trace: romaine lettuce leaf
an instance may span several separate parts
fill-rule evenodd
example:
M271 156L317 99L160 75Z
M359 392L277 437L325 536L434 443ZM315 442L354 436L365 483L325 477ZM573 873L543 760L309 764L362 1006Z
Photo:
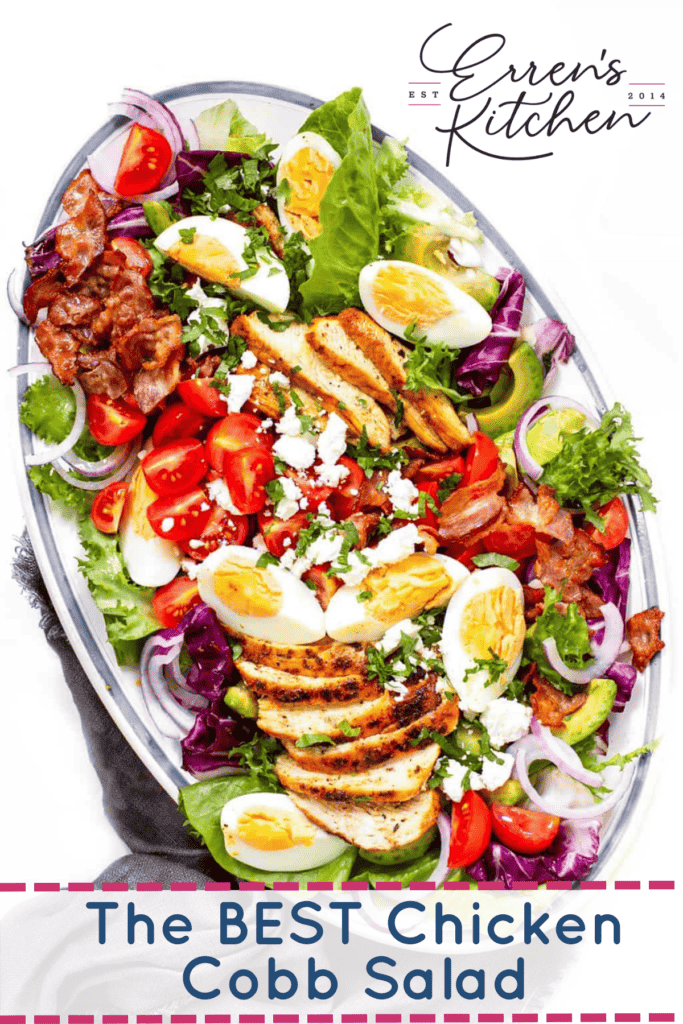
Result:
M343 93L314 110L299 129L300 133L307 131L315 132L325 138L340 156L344 157L348 151L353 129L351 123L352 115L359 113L363 116L369 128L369 115L362 96L362 90L357 87Z
M205 110L195 119L195 126L199 136L200 148L206 150L220 150L253 154L266 140L266 135L262 133L241 114L237 105L231 98L221 103Z
M243 794L263 791L263 787L259 780L249 776L231 776L199 782L179 789L179 808L194 831L201 836L214 859L226 870L237 877L247 881L259 881L270 887L276 882L329 882L338 885L349 878L357 853L356 847L350 847L330 863L311 870L299 872L268 872L251 867L236 860L227 853L220 823L221 811L227 801Z
M346 154L330 182L320 207L321 235L309 242L314 264L310 278L301 287L305 313L315 315L336 313L351 305L359 305L358 276L363 267L378 256L380 210L368 115L362 98L347 118L350 132Z
M138 664L141 640L160 628L160 624L153 611L151 600L155 589L142 587L131 581L121 555L117 537L102 534L87 516L79 525L79 535L87 558L78 560L79 568L86 579L94 602L104 616L108 639L115 651L119 664Z

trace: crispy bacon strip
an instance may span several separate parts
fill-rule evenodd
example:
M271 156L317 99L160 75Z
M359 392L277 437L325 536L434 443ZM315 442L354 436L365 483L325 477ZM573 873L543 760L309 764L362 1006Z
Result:
M359 537L359 547L363 548L367 546L371 536L380 521L380 513L357 512L350 516L350 520L356 527Z
M564 720L566 716L578 710L585 702L587 698L584 691L571 696L563 693L538 673L536 665L532 663L527 671L527 681L531 681L535 689L530 698L534 715L541 724L554 728L565 728Z
M69 217L75 217L82 211L89 196L93 194L99 199L103 207L107 221L121 210L123 204L118 198L102 191L89 170L85 169L69 185L62 198L62 205Z
M40 310L50 305L61 295L65 286L59 268L53 268L33 281L24 295L23 304L24 313L30 324L34 323Z
M78 354L83 340L76 334L63 329L46 319L36 329L36 341L41 352L50 363L55 374L61 383L71 385L76 379L78 368Z
M635 614L626 621L626 632L633 654L633 663L638 672L643 672L654 655L664 648L664 644L660 637L660 624L664 614L659 608L654 607Z
M314 566L304 572L301 577L304 582L311 582L315 587L315 595L324 612L334 594L343 584L343 580L335 576L329 577L326 574L328 566Z
M500 494L505 482L505 469L500 461L493 474L486 480L467 485L455 491L447 497L442 506L439 533L441 540L449 544L470 542L476 536L481 536L485 527L491 526L505 507L505 498Z
M106 243L106 219L103 207L97 195L90 192L79 214L58 226L55 237L55 249L63 259L60 268L68 284L75 284L103 251Z
M609 558L601 546L593 542L585 531L576 528L571 542L566 544L555 541L551 543L538 539L536 544L538 556L535 565L536 576L543 583L562 593L562 603L558 605L560 609L570 603L577 603L581 614L588 618L599 616L599 610L603 602L601 597L585 585L590 579L595 569L605 564Z
M567 510L562 509L555 499L553 489L545 485L540 485L536 499L525 485L520 484L509 499L506 515L506 522L511 525L531 525L537 534L541 534L545 538L553 538L569 544L573 538L574 530L571 515Z
M116 354L109 350L78 354L78 363L80 371L79 380L87 394L103 394L112 399L119 398L126 394L129 389L129 381L116 363Z

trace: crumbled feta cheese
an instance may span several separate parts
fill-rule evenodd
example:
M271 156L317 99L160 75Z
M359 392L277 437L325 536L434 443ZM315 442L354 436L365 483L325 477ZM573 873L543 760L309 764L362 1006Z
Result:
M196 579L199 566L199 564L193 561L189 560L182 560L181 563L181 567L185 572L187 574L188 578L192 580Z
M389 628L385 634L380 640L376 642L375 647L383 653L388 654L394 651L401 644L401 635L404 634L410 637L414 637L418 635L420 627L409 619L404 619Z
M514 762L513 756L508 754L503 753L496 756L503 760L503 764L499 764L495 761L485 757L483 761L483 765L481 776L483 787L489 790L494 790L505 783L510 777Z
M294 405L290 405L276 425L276 429L277 433L283 435L291 437L298 437L301 433L301 423Z
M402 477L399 470L394 470L389 473L387 480L387 493L394 509L417 514L418 510L419 489L409 479Z
M207 488L208 494L211 499L222 508L232 514L241 515L240 511L236 507L233 503L229 489L225 481L220 477L209 482Z
M289 385L289 379L282 373L278 371L270 373L269 378L270 383L275 384L286 387L290 386Z
M309 499L305 496L300 499L299 503L300 509L304 510L308 508L309 504Z
M161 523L161 528L162 532L167 533L174 527L175 521L173 517L165 517Z
M240 362L243 367L247 369L253 369L257 364L258 360L256 356L252 351L247 349L242 355Z
M283 548L287 548L291 547L292 541L293 540L289 537L285 537L282 542Z
M280 559L280 567L295 572L294 567L297 560L295 549L290 549L284 552ZM301 573L294 573L297 575L301 575Z
M187 318L188 324L200 321L200 309L205 308L224 306L224 300L216 297L210 297L204 291L198 278L191 288L187 289L186 296L197 303L198 308L193 310ZM198 347L199 353L202 354L213 346L214 342L203 333L194 340L194 345ZM219 318L213 318L213 327L228 334L228 325L226 321Z
M334 562L339 557L344 541L344 535L340 533L336 533L318 538L310 544L305 553L305 559L309 563L309 567L315 565L319 565L326 562Z
M422 542L417 527L413 524L409 524L392 532L380 541L374 549L364 549L363 554L370 559L374 566L390 564L400 561L414 553L417 545Z
M349 469L342 465L332 465L322 464L314 467L316 473L318 477L320 484L331 487L338 487L341 482L349 476Z
M203 547L203 541L196 539L190 539L188 543L189 547L193 549L197 549Z
M273 425L273 419L268 418L263 420L259 428L257 428L257 432L264 432L270 429Z
M326 518L331 523L331 513L329 507L325 502L321 502L318 507L318 517L322 517Z
M303 470L310 467L315 460L315 447L303 438L284 435L274 444L273 452L292 468Z
M349 494L355 497L359 494L359 492L358 488L352 488L349 490Z
M398 678L394 678L387 681L384 685L385 689L390 691L394 696L394 700L401 700L409 693L408 688L403 680Z
M320 460L327 466L334 466L346 449L346 435L347 427L344 421L335 413L331 413L328 418L327 425L318 439L317 447Z
M202 502L200 506L200 510L203 511L209 511L211 506L210 505L210 504L206 502Z
M279 519L288 520L299 510L299 505L298 501L302 496L302 491L296 483L288 477L279 477L285 497L278 502L275 508L275 514Z
M465 777L468 773L467 767L452 759L448 759L446 762L447 777L443 780L442 785L443 792L455 803L461 802L464 794L464 785ZM467 783L468 789L482 789L482 781L481 776L470 770ZM443 760L442 758L439 764L442 764Z
M228 413L235 413L239 412L244 404L249 398L252 392L255 381L255 377L250 375L245 375L229 374L226 379L229 386L229 393L227 397L227 401Z
M519 739L529 731L532 712L531 707L501 697L492 701L484 710L481 715L481 721L488 732L492 746L500 748Z

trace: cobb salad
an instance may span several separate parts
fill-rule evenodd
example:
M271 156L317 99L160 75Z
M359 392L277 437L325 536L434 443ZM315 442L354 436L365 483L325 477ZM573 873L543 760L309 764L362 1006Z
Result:
M578 880L597 860L601 822L628 789L629 765L651 750L608 751L609 715L624 711L639 674L661 648L659 608L627 612L630 554L625 494L654 510L650 477L640 465L628 413L618 404L601 415L558 393L575 342L566 324L546 318L530 323L523 276L515 267L492 266L474 215L458 210L411 172L405 148L393 138L373 145L369 116L358 88L316 108L280 150L228 98L183 123L168 106L131 89L111 111L127 119L124 128L94 154L63 195L63 219L26 249L31 281L16 312L32 326L43 359L11 372L38 375L23 397L20 417L38 438L27 470L34 486L79 520L81 567L120 664L136 664L148 715L160 734L178 741L184 769L198 780L180 790L179 808L220 865L237 878L258 881L473 881Z

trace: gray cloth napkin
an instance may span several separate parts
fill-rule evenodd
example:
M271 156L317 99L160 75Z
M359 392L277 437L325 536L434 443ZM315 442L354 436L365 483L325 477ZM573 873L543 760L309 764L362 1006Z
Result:
M104 810L114 829L132 852L109 866L96 880L96 885L105 882L195 882L202 887L206 881L227 881L233 878L218 866L198 840L188 832L174 802L144 766L110 717L89 681L69 643L50 599L35 558L28 536L25 531L17 546L12 573L33 607L40 611L40 624L50 645L60 658L65 679L79 714L90 759L102 784Z

